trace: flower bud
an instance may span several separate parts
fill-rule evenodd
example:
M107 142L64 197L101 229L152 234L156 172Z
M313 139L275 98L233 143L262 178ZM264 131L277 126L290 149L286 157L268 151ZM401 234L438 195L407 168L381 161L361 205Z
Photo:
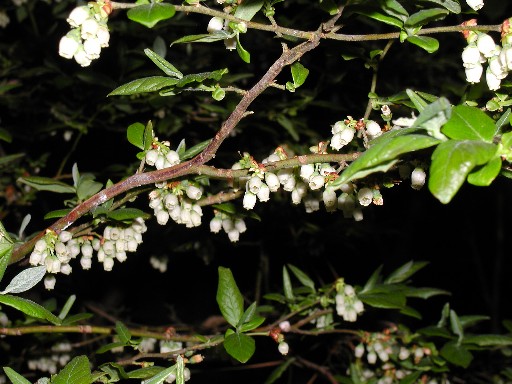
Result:
M218 17L213 17L209 22L207 28L208 33L212 33L223 30L224 25L224 21L222 18Z
M75 8L71 11L71 12L66 21L70 24L71 27L77 27L81 26L83 22L91 17L91 11L89 7L90 6L80 6Z
M325 183L325 179L324 176L323 176L318 173L314 173L309 179L309 183L308 183L311 190L316 190L322 188Z
M472 83L479 83L483 72L483 68L481 64L478 64L474 66L475 67L465 69L466 79L467 82Z
M411 187L414 189L418 190L422 188L425 183L426 179L426 174L424 170L420 167L416 167L411 174Z
M256 203L257 197L256 195L248 191L244 195L243 202L243 206L244 208L249 210L253 209Z
M161 210L157 212L156 217L158 224L163 225L165 225L168 221L170 216L168 212L164 210Z
M283 355L287 355L289 351L289 345L285 342L283 341L278 344L278 348L279 352Z
M47 290L53 290L55 286L56 282L56 279L54 275L49 275L44 278L44 285Z
M371 189L366 187L359 190L357 195L360 205L364 206L368 206L372 203L373 199L373 193Z
M101 50L101 45L99 41L96 37L91 37L84 41L83 48L88 58L92 60L95 59L99 58Z
M374 121L370 120L366 122L366 132L369 140L371 140L381 135L382 131L380 125Z
M89 19L84 20L81 26L81 35L82 39L86 40L95 36L96 38L99 27L99 25L95 18L87 18Z
M80 44L76 39L67 35L62 37L59 43L59 55L67 59L71 59L77 52L80 46Z

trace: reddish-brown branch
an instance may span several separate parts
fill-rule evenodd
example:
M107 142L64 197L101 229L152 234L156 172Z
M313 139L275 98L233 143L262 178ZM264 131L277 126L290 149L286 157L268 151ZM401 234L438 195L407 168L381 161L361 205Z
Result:
M275 79L284 67L297 61L302 55L318 46L320 39L320 34L315 34L313 38L291 49L285 49L281 55L258 82L243 96L236 107L217 133L205 150L192 159L172 167L145 173L136 174L98 193L76 207L65 216L55 222L47 229L58 233L67 228L84 215L103 203L125 192L138 187L176 178L196 172L198 167L211 160L222 143L233 130L244 116L249 106ZM45 231L43 231L14 250L10 262L12 263L20 260L31 251L36 241L44 235Z

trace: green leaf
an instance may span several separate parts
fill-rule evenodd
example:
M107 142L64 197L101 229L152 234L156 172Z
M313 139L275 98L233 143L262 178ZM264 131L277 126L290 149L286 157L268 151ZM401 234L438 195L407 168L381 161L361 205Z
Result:
M140 5L136 7L129 9L127 13L127 17L131 20L139 23L149 28L151 28L155 25L160 21L172 18L175 13L175 7L171 4L167 3L151 2L153 3Z
M103 188L103 184L95 181L91 179L82 179L79 183L76 192L79 201L83 201L96 194Z
M37 266L28 268L22 271L15 276L4 290L0 292L0 294L15 293L19 293L27 291L33 287L42 280L46 273L46 266Z
M26 177L19 177L18 181L27 185L37 190L42 191L49 191L59 193L75 193L75 188L65 183L55 180L51 178L35 176L30 176Z
M418 46L423 49L429 53L433 53L437 51L439 48L439 42L437 39L427 36L421 36L411 35L413 36L408 36L406 40L411 43Z
M381 273L383 266L384 265L380 265L372 274L365 284L363 288L360 292L364 292L374 288L379 281L381 277Z
M111 219L118 221L125 221L132 220L139 217L143 217L147 216L145 212L139 209L133 208L121 208L107 213L107 216Z
M12 141L12 135L6 130L2 128L0 128L0 140L7 141L5 142L11 143Z
M127 129L127 138L130 143L140 149L143 150L145 149L144 140L144 132L146 128L142 123L136 122L138 123L131 124Z
M248 51L244 49L240 42L239 36L237 33L236 38L236 49L239 56L244 62L249 63L250 63L250 54Z
M427 326L429 327L425 327L418 330L418 333L424 335L428 337L439 337L447 339L453 339L453 335L445 328L441 328L437 326Z
M149 366L147 367L138 369L128 372L127 373L127 378L134 379L146 379L156 375L157 374L163 371L164 369L163 367L155 366Z
M184 76L179 70L166 60L162 57L147 47L144 51L147 57L151 59L155 65L159 68L168 76L178 78L176 79L180 79Z
M27 156L23 153L16 153L18 154L14 154L0 157L0 165L6 164L8 163L24 157Z
M254 316L256 312L256 308L257 304L256 302L253 302L245 311L239 321L237 325L237 329L238 328L243 324L246 323L251 320Z
M236 327L242 317L244 312L243 307L243 297L234 279L230 269L223 267L219 267L218 270L219 280L216 298L218 304L221 312L226 321L234 327Z
M409 261L394 271L384 280L384 284L393 284L400 283L405 281L414 274L421 269L428 265L428 262L419 262Z
M481 334L479 335L468 335L464 337L463 343L464 345L473 344L482 347L486 348L499 347L512 346L512 337L504 335L490 334Z
M221 79L224 74L228 73L228 69L224 68L225 69L215 70L217 71L199 73L195 74L191 74L187 75L180 79L176 85L178 87L182 87L190 83L195 82L201 83L205 80L210 79L217 81Z
M295 88L297 88L302 85L303 85L310 71L301 64L302 63L296 62L291 65L291 69L292 77Z
M44 215L44 219L51 219L64 217L66 215L73 209L70 208L65 208L67 209L62 209L51 211Z
M14 248L14 244L8 233L5 229L2 223L0 221L0 282L4 275L6 269L8 265Z
M463 368L467 368L470 364L474 356L464 346L458 345L454 341L450 341L444 345L440 352L441 356L451 363L455 365L463 367Z
M510 120L511 110L509 107L501 116L495 124L496 128L495 130L495 134L499 133L506 124L509 124Z
M469 174L467 178L468 183L477 186L489 186L494 180L498 175L501 169L502 163L501 157L497 156L490 161Z
M176 384L183 384L185 383L184 372L184 363L182 355L178 355L176 359L176 370L175 374L176 380Z
M169 375L172 374L176 375L176 371L177 369L176 364L163 370L162 370L151 378L147 380L144 381L144 384L162 384Z
M79 313L77 314L68 316L62 321L62 325L72 325L77 323L81 321L90 319L94 315L91 313Z
M417 92L410 89L406 89L406 92L416 108L420 113L426 108L428 104Z
M243 333L237 333L230 330L230 334L226 336L223 345L228 354L237 360L242 363L246 362L251 358L255 351L255 340L251 337Z
M430 135L439 139L447 139L440 132L441 127L451 118L452 107L449 101L445 97L441 97L434 102L426 106L424 109L416 119L411 127L412 128L420 127L426 129Z
M491 143L493 139L496 130L494 120L484 112L478 108L465 105L458 105L453 108L451 117L443 127L441 132L453 140L479 140Z
M92 378L89 360L86 356L77 356L72 359L56 376L52 378L52 384L88 384L92 383Z
M313 281L309 277L308 275L301 270L295 266L290 264L287 264L287 265L298 280L305 286L309 288L314 292L315 290L315 285Z
M406 292L406 296L409 297L419 298L423 299L427 299L434 296L443 295L450 295L452 294L448 291L442 289L436 288L431 288L427 287L417 288L410 287Z
M464 331L461 323L455 311L454 310L450 310L450 323L451 329L454 334L458 336L458 343L460 343L464 337Z
M0 303L14 308L19 310L27 315L35 318L44 319L52 323L57 325L61 324L61 319L54 315L46 309L40 305L30 300L10 295L0 295Z
M391 16L388 14L384 13L379 9L375 7L370 7L366 5L362 6L353 6L353 12L366 16L386 24L391 25L400 29L403 27L403 23L405 19L405 17L403 21L399 18Z
M479 315L462 315L464 316L459 316L459 320L463 328L464 329L465 329L481 322L489 320L490 318L489 316Z
M286 130L295 141L299 141L299 135L293 123L289 118L282 114L279 114L276 119L279 124L284 128L286 129Z
M453 13L458 14L461 12L461 7L458 1L454 0L424 0L422 1L426 1L438 4L444 7L448 10Z
M191 158L202 152L208 145L211 141L211 139L208 139L190 148L183 152L183 154L180 154L180 160L186 160Z
M436 8L431 8L427 9L423 9L409 16L405 22L405 27L410 28L419 27L430 22L437 20L443 19L443 18L450 13L446 9Z
M130 342L132 336L130 331L129 330L121 321L117 321L115 325L116 333L118 336L120 341L126 344Z
M115 348L124 347L126 346L126 343L119 341L118 342L114 342L102 345L101 347L96 350L96 354L101 354L109 351Z
M239 331L242 332L247 332L259 327L265 320L265 318L261 316L255 316L249 321L245 322L239 327Z
M59 314L58 317L62 320L66 317L75 301L76 301L76 295L70 295L62 309Z
M390 15L398 18L402 20L403 21L405 21L409 15L409 14L405 8L396 0L378 0L379 3L382 8L386 13Z
M282 270L283 280L283 288L285 297L289 300L293 300L294 298L293 290L289 274L287 269L284 265L283 268L283 272Z
M108 96L119 95L131 95L143 93L152 92L158 91L164 88L174 86L178 83L179 79L162 76L152 76L139 79L137 79L118 87L108 94Z
M381 308L392 309L401 308L405 307L406 303L406 296L398 292L380 293L371 293L372 291L367 292L358 294L358 298L364 303L377 308Z
M32 384L31 381L30 381L26 379L21 375L12 369L8 367L3 367L3 369L7 377L11 380L12 384Z
M255 15L262 7L264 3L264 0L244 0L241 4L237 6L234 16L241 19L245 20L250 21Z
M227 39L235 37L235 33L228 33L227 31L221 30L214 33L191 35L184 36L172 42L171 46L175 44L192 43L197 43L201 42L206 43L210 43Z
M411 152L427 148L438 144L439 140L429 136L416 134L392 137L388 140L383 139L374 144L352 163L331 185L334 187L338 187L347 182L355 179L356 174L364 170L371 171L380 165L383 165L398 158L400 155Z
M450 202L462 185L467 176L475 166L485 164L495 155L497 148L494 144L487 143L479 141L467 140L459 141L452 140L441 143L432 154L432 163L430 169L430 175L428 185L431 192L441 203L446 204Z

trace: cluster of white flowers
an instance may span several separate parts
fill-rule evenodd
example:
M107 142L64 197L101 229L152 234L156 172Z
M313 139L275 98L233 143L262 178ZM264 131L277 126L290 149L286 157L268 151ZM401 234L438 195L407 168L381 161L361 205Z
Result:
M92 2L86 5L79 6L73 9L67 19L71 29L66 35L62 37L59 43L59 55L68 59L73 59L83 67L89 66L93 60L99 58L102 49L109 46L110 35L107 24L108 16L112 10L110 3Z
M512 69L512 33L508 33L508 27L506 33L503 34L501 39L502 45L496 44L491 36L486 33L470 31L466 35L467 44L462 53L462 57L463 65L465 69L466 79L469 83L480 83L483 72L483 64L487 62L487 67L485 73L485 77L488 88L494 91L499 89L502 81ZM509 19L503 25L510 25Z
M149 195L149 207L153 209L157 222L161 225L166 225L170 217L176 224L183 224L188 228L196 227L201 225L202 209L195 201L200 199L202 195L202 188L196 185L186 182L182 182L170 188L165 184L160 186L161 188L152 191ZM185 191L185 197L183 194L183 187Z
M227 235L231 242L237 242L241 233L244 233L247 229L246 225L242 217L237 217L221 212L216 212L214 217L210 222L210 231L213 233L219 233L222 229Z
M75 239L69 231L63 231L59 234L49 231L40 239L36 243L29 259L31 265L46 265L47 272L52 274L45 277L44 284L47 289L53 289L56 281L55 274L62 273L67 275L72 272L70 261L81 254L80 264L84 270L90 269L92 264L93 252L96 251L98 260L106 271L111 271L114 264L114 259L123 263L127 258L127 252L135 252L142 241L142 235L147 229L143 219L137 217L128 228L106 226L102 237L81 236Z
M180 163L180 159L179 154L175 151L168 148L170 144L166 141L156 144L154 148L147 151L145 155L145 163L151 166L155 166L158 170L161 169L167 168Z
M339 150L348 144L353 140L356 133L356 130L353 124L347 124L343 121L337 121L332 127L331 132L333 136L332 137L330 142L330 146L335 150Z
M345 321L354 322L357 320L357 315L362 313L364 310L364 306L361 300L359 300L353 287L353 286L346 284L340 284L340 287L335 297L336 311L338 315L342 317Z
M47 372L51 374L56 374L60 368L64 367L70 360L71 356L67 353L57 353L50 356L46 356L35 359L28 360L27 364L30 371L38 371ZM54 351L57 352L65 352L63 351Z

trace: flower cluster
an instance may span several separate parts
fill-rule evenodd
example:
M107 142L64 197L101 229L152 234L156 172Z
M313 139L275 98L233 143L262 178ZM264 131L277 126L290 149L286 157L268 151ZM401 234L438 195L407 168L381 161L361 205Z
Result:
M508 18L502 25L501 46L495 43L493 38L486 33L470 31L465 31L465 36L468 44L464 49L462 53L462 59L467 81L471 83L480 83L484 69L482 64L487 63L487 67L485 73L485 77L488 88L494 91L499 89L502 81L512 69L512 34L510 31L510 21ZM473 20L465 24L474 25L477 23Z
M411 367L418 366L427 366L431 363L426 360L436 356L438 352L434 349L432 344L424 345L417 342L413 342L413 338L406 329L393 326L381 332L369 333L364 333L360 343L354 349L354 355L357 360L357 365L367 367L367 369L361 369L360 372L355 371L350 373L356 374L360 374L362 379L382 384L390 384L398 382L412 373ZM429 373L425 373L421 378L421 382L428 383L449 383L442 377L429 377Z
M54 345L51 349L53 353L49 356L39 357L41 358L28 360L27 364L30 371L38 371L47 372L51 374L54 374L58 372L59 368L63 367L70 361L71 357L69 353L67 353L71 351L71 345L68 343L61 343Z
M108 47L110 38L110 34L107 25L108 17L112 10L110 0L103 2L92 2L88 4L74 8L67 19L71 29L66 35L62 37L59 43L59 55L65 58L70 59L74 58L77 63L84 67L89 66L93 60L99 58L102 48Z
M102 237L82 236L75 238L69 231L63 231L58 234L50 230L40 239L36 243L30 257L30 264L46 266L47 271L52 274L45 277L44 285L48 289L53 289L56 281L55 274L62 273L67 275L72 272L70 261L81 254L80 264L84 270L91 269L93 254L96 250L98 261L103 264L104 270L111 271L115 261L124 262L127 258L127 252L135 252L142 241L142 235L147 229L143 219L137 217L129 227L116 227L106 226Z
M160 142L159 143L158 138L154 138L152 148L146 152L145 157L145 162L150 166L155 166L158 170L170 167L176 165L180 163L180 159L179 155L176 151L169 149L170 144L168 141Z
M210 223L210 231L213 233L219 233L222 229L227 235L231 242L237 242L241 233L244 233L247 229L246 225L243 218L234 216L223 212L217 211L214 216Z
M200 225L202 220L202 208L195 202L201 198L202 194L202 188L196 184L186 181L167 184L165 183L157 189L152 191L149 195L149 207L153 209L157 222L161 225L166 225L170 218L175 222L179 224L183 224L188 228L196 227Z
M354 322L357 320L357 315L362 313L364 310L364 306L361 300L359 300L356 294L354 287L350 285L345 283L343 279L339 279L336 285L336 289L337 293L335 296L336 311L338 315L342 317L345 321Z

